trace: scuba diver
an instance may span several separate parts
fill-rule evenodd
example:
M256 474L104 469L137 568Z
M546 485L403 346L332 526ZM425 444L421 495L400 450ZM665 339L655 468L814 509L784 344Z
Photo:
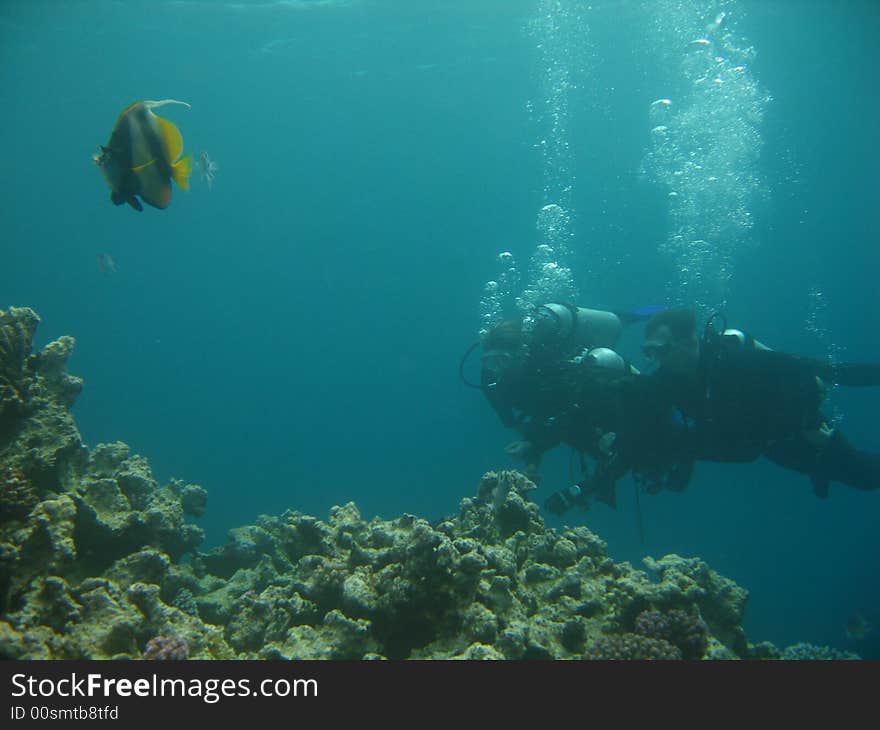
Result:
M656 372L641 377L638 389L659 419L643 423L649 438L633 439L627 434L612 442L593 479L553 494L545 503L545 508L560 515L572 506L587 506L591 494L608 494L608 482L627 472L627 461L636 460L653 443L669 447L668 473L678 473L684 478L666 484L671 488L685 488L690 474L687 465L695 461L750 462L762 456L783 467L810 476L816 496L826 498L832 480L863 490L880 489L880 455L854 449L838 428L831 428L821 410L827 383L856 387L880 385L880 364L834 363L773 351L742 331L728 328L719 314L709 319L702 338L697 338L695 314L686 309L659 311L647 324L643 351L657 366ZM637 413L630 413L624 418L645 418ZM720 330L715 329L715 319L723 322Z
M825 498L832 480L863 490L880 489L880 455L854 449L838 428L831 428L821 410L828 383L854 387L880 386L880 364L834 363L773 351L739 330L727 329L720 315L714 315L707 324L702 339L697 337L694 312L680 309L657 313L647 324L643 352L657 364L656 378L672 392L676 405L695 426L697 458L716 461L753 461L761 455L782 466L810 476L816 495ZM723 323L719 331L714 328L716 318Z
M538 471L543 454L562 442L570 443L577 451L595 455L603 422L611 417L615 405L606 396L602 383L609 376L638 372L613 349L626 325L647 319L659 310L656 306L630 312L615 312L577 307L571 304L549 303L537 307L521 321L509 320L500 323L467 351L460 364L460 374L464 383L481 389L505 426L519 431L521 438L505 447L508 454L524 463L524 473L536 482L539 478ZM468 356L478 344L483 346L480 385L471 384L464 378L462 368Z

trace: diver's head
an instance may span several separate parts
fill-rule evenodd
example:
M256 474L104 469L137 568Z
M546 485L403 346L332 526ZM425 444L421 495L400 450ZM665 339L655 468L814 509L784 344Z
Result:
M646 323L645 340L642 349L645 355L665 371L679 373L691 373L696 371L699 361L699 342L696 332L696 319L693 311L688 309L671 309L658 312Z
M502 380L509 377L511 373L517 370L524 357L523 335L521 322L513 320L505 320L484 335L482 342L483 353L481 359L481 377L483 388L494 387Z
M517 320L504 320L490 330L483 336L482 345L484 351L495 350L516 351L521 347L523 340L522 323Z
M482 343L480 386L488 400L499 415L506 426L513 427L518 422L515 414L521 395L527 350L524 346L521 323L517 321L504 321L484 335Z

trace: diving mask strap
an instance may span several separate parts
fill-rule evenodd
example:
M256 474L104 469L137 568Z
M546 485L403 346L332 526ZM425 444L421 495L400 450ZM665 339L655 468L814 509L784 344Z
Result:
M472 383L465 378L464 371L464 365L474 350L481 344L481 340L477 340L466 350L459 363L459 376L461 380L466 386L477 389L483 390L483 385Z

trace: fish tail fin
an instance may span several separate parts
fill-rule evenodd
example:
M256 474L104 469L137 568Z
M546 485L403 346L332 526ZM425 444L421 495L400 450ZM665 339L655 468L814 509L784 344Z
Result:
M176 162L171 166L172 172L172 176L175 182L182 190L189 190L189 180L192 170L192 156L188 154Z

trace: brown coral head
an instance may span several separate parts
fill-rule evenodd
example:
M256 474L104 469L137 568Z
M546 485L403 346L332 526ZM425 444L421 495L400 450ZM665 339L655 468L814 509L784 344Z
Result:
M159 635L149 640L143 653L142 659L147 660L185 660L189 658L190 647L186 639L178 636L171 636Z

